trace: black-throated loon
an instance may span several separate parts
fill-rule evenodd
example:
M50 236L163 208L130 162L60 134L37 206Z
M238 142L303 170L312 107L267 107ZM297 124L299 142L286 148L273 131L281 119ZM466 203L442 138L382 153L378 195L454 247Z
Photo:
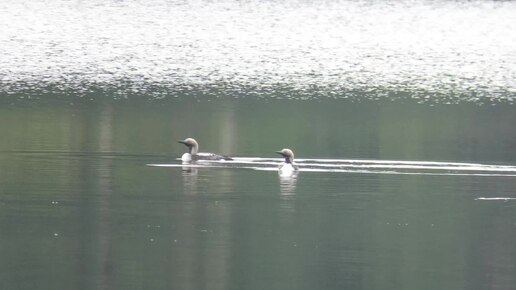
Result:
M228 156L215 154L213 153L209 153L199 152L199 146L196 140L192 138L185 138L187 139L183 140L178 141L178 142L183 144L188 147L189 151L188 152L183 154L181 158L182 162L188 162L200 160L233 160L232 158Z
M280 165L278 170L280 175L292 175L298 172L299 168L298 167L294 162L294 154L292 150L290 149L285 148L280 151L275 152L281 155L285 158L285 162Z

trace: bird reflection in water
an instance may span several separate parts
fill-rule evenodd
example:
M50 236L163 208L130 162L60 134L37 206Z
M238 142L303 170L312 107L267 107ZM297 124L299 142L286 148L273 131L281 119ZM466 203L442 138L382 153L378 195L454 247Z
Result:
M295 193L298 175L298 172L294 172L293 174L287 175L278 174L279 178L280 186L280 190L282 195L294 195Z
M294 154L292 150L287 148L285 148L280 151L276 151L276 153L282 155L284 158L284 162L280 165L278 169L278 173L280 181L280 190L283 195L291 195L295 194L295 190L297 181L297 177L299 172L299 168L294 161Z
M182 171L183 181L184 193L189 194L196 194L198 191L198 168L196 167L191 166L191 162L183 162Z

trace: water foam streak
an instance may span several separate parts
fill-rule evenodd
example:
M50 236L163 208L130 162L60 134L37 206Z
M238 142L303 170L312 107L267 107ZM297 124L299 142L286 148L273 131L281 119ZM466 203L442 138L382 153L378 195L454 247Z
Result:
M300 159L297 161L301 172L354 173L371 174L388 174L411 175L476 176L485 176L516 177L516 166L473 163L422 161L371 160L333 159ZM149 166L166 167L175 167L220 168L250 169L264 171L276 171L283 159L277 158L238 157L231 161L219 161L199 162L195 164L148 164Z

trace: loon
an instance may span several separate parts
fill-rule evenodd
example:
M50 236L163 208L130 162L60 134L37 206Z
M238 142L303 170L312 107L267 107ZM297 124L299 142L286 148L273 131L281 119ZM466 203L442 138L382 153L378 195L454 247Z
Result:
M297 165L294 162L294 154L292 150L290 149L285 148L280 151L275 152L281 155L285 158L284 164L283 162L279 167L279 174L283 176L287 176L292 175L297 173L299 169Z
M185 140L181 140L177 143L181 143L188 147L189 151L188 152L183 154L181 158L182 162L188 162L200 160L233 160L232 158L228 156L211 153L198 152L199 150L199 146L196 140L192 138L186 138Z

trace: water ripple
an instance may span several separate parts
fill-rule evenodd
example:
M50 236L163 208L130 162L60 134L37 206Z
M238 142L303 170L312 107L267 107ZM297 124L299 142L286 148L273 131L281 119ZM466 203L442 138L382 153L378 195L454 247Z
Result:
M143 95L149 99L171 98L180 96L217 97L222 95L306 99L320 98L381 99L411 98L422 102L451 103L466 101L480 103L513 102L516 97L516 34L512 33L516 25L516 1L322 1L315 3L300 1L137 1L113 1L7 0L0 3L0 46L2 50L0 61L0 94L35 96L47 94L62 94L82 97L101 95L116 99Z
M457 176L511 177L516 177L516 166L473 163L449 162L427 161L408 161L386 160L331 159L295 159L301 172L349 173L368 174L420 175ZM247 169L266 171L277 171L279 166L283 160L279 158L237 157L230 161L201 161L192 164L172 163L161 164L159 163L146 165L156 167L171 167L187 169L196 168L224 168Z

